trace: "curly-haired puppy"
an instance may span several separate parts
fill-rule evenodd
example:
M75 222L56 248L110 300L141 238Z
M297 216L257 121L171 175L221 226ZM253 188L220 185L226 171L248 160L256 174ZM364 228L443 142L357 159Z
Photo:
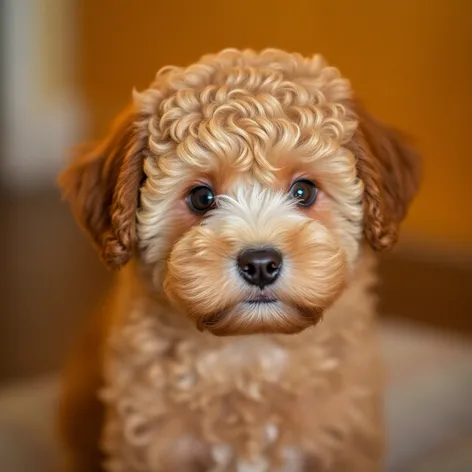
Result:
M165 67L146 91L137 94L104 141L84 146L62 176L61 185L77 219L91 237L107 266L120 270L115 288L101 312L95 315L71 363L62 398L61 423L73 471L148 472L236 472L374 471L382 467L381 378L374 332L374 301L369 289L375 280L372 253L393 246L399 225L417 188L418 158L394 131L370 117L353 97L349 82L319 56L308 58L275 50L260 52L229 50L204 57L191 67Z

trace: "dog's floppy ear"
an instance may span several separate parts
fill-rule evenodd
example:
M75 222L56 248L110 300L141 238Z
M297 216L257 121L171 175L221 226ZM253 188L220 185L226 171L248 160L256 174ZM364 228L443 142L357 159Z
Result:
M396 243L399 225L406 215L409 206L418 189L420 177L420 156L409 144L406 139L393 129L378 121L365 111L361 105L356 102L352 106L358 118L359 126L352 139L347 145L356 157L358 175L364 185L364 231L366 239L373 248L379 251L390 248Z
M106 264L111 268L119 268L129 260L133 253L136 238L135 231L135 221L139 195L139 188L144 176L143 166L144 162L145 140L137 127L137 115L130 106L115 121L107 137L100 142L82 145L75 150L72 162L60 176L59 183L65 199L69 201L76 219L90 236Z

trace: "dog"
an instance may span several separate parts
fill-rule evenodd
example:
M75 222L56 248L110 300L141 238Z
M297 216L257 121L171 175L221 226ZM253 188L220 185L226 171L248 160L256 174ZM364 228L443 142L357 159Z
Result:
M399 227L418 188L420 169L418 154L403 136L367 113L351 89L350 82L320 56L308 57L272 49L260 51L230 49L204 57L190 67L164 67L147 90L133 93L132 103L120 114L105 140L79 147L59 182L79 224L87 231L107 267L118 270L113 290L80 339L65 374L60 409L60 423L70 470L84 472L243 472L380 471L383 457L382 374L375 334L375 253L394 246Z

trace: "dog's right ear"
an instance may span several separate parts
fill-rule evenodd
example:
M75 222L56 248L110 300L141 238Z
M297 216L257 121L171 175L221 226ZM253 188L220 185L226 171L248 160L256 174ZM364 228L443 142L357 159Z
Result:
M364 185L364 198L363 196L365 226L364 231L366 239L374 250L380 251L392 248L396 242L400 223L405 218L408 209L417 192L421 176L421 159L419 154L411 145L408 139L392 128L376 119L363 108L359 102L352 102L351 107L356 113L359 125L352 139L346 146L355 155L358 174Z
M136 242L135 225L140 186L144 178L144 155L146 147L146 140L139 129L137 115L130 106L117 118L106 138L99 142L80 146L75 150L72 162L60 176L59 183L65 199L69 201L76 219L90 236L107 266L116 269L127 263L133 254Z

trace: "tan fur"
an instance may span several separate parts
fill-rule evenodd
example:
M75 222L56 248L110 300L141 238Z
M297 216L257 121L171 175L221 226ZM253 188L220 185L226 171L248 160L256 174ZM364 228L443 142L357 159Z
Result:
M356 155L359 177L363 180L365 188L364 197L365 225L366 238L375 250L390 249L397 241L399 224L406 215L410 203L418 189L420 178L420 159L418 154L398 132L380 122L368 114L359 103L354 103L353 108L360 120L360 125L352 141L346 145Z
M319 57L309 58L273 50L261 52L226 50L187 68L164 68L149 89L135 96L134 104L104 142L88 148L66 171L61 182L76 215L112 268L132 260L121 273L110 306L96 322L102 329L87 341L89 361L80 354L65 388L62 427L76 471L98 470L102 453L104 470L114 472L223 471L233 472L380 471L382 454L381 381L373 326L374 306L370 290L374 280L372 251L364 243L364 237L375 250L391 246L417 186L416 155L401 142L396 134L363 111L353 96L348 81ZM277 302L265 305L247 303L261 292L241 279L236 266L237 255L248 246L275 246L284 255L281 277L263 291ZM213 187L218 205L204 216L191 213L185 199L191 187L203 184ZM301 208L287 197L291 183L300 178L313 180L320 190L313 207Z
M144 144L133 124L138 118L131 106L119 116L112 127L108 138L99 143L92 143L79 147L75 151L76 156L69 168L61 175L60 182L65 197L71 201L73 211L77 219L90 236L100 252L105 263L111 267L116 268L126 263L132 255L135 241L135 216L138 203L137 190L143 178Z
M97 393L103 384L103 375L102 368L104 343L107 335L108 315L112 312L107 305L104 310L93 314L71 353L67 371L63 377L59 411L59 430L65 446L68 464L71 471L82 471L97 472L101 470L101 464L104 457L99 447L100 437L104 416L103 406L98 397Z

